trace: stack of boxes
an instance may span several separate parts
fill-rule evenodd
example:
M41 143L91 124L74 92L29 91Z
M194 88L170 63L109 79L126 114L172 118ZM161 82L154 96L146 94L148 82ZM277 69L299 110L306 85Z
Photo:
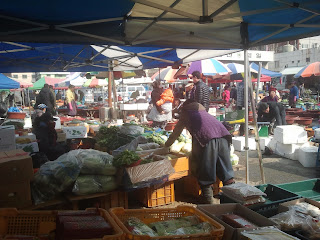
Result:
M22 150L14 150L10 151L0 152L0 183L1 181L0 189L0 207L12 207L21 208L33 205L32 204L31 197L30 183L33 178L33 167L32 160L28 153L27 153Z
M280 156L293 160L298 160L299 158L299 150L300 148L305 146L309 146L307 134L307 131L302 127L294 125L285 125L283 126L279 126L275 128L274 133L274 137L269 144L271 149L275 152L274 153Z

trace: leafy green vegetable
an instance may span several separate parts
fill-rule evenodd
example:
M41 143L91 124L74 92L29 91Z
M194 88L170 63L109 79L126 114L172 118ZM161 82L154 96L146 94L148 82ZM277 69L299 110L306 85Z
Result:
M160 134L153 132L152 134L146 135L146 139L147 138L149 142L153 142L158 144L162 146L165 144L165 141L162 137L161 139L161 134Z
M128 166L140 160L140 156L134 151L124 150L123 152L116 156L113 160L113 165L116 167Z
M126 134L121 133L119 128L115 126L108 127L102 126L102 128L101 126L97 135L97 142L101 147L105 147L109 150L114 150L122 146L127 144L133 140L134 138L130 136L124 135Z

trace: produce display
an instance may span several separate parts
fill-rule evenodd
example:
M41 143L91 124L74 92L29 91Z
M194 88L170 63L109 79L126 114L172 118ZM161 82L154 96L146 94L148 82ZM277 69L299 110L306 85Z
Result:
M234 214L224 214L222 215L221 216L223 221L230 225L231 226L235 228L252 228L259 227L246 219L238 215Z
M299 240L299 238L297 238L285 233L274 227L268 227L264 228L259 228L254 230L246 231L241 232L241 234L245 240Z
M140 235L147 235L152 237L161 236L187 235L196 234L210 233L214 228L210 223L206 222L202 222L195 216L188 216L165 221L154 222L147 225L137 218L133 217L128 219L127 223L127 227L133 234Z
M97 193L109 192L114 190L118 187L114 176L93 175L80 175L75 182L73 188L72 192L77 195L85 195Z
M107 126L101 126L97 135L97 143L102 147L106 147L109 151L114 150L118 148L131 142L134 138L135 137L129 136L120 132L120 128L116 126L106 127Z
M122 152L114 158L113 163L114 166L117 167L127 167L135 163L139 160L140 160L140 156L134 151L125 150Z

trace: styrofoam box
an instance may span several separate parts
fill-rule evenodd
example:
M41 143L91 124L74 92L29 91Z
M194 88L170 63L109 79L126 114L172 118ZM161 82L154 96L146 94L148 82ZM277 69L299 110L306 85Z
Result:
M232 139L232 143L233 145L235 150L238 151L245 151L244 146L245 148L245 137L241 136L239 137L233 137ZM256 143L254 138L249 138L248 140L249 150L256 150Z
M277 126L274 131L274 138L279 142L285 144L305 143L308 141L307 136L307 132L303 127L292 125L286 125L282 126Z
M28 129L32 128L32 119L30 117L26 117L24 120L24 129Z
M309 143L303 144L304 143L292 144L285 144L278 142L276 144L275 150L275 154L293 160L298 160L299 150L300 148L305 146L309 146Z
M16 149L15 136L15 127L12 125L8 125L6 126L0 126L0 151L5 151L14 150Z
M274 137L270 136L268 137L261 137L259 138L260 142L260 148L263 152L265 149L265 147L269 147L270 145L270 143L273 138Z
M16 144L16 149L22 149L23 151L32 153L33 152L39 152L39 150L38 143L36 142L30 142L32 143L24 144Z
M317 156L318 148L314 146L311 146L307 147L302 147L299 149L298 158L299 162L305 167L316 167Z
M63 132L67 133L66 134L66 138L68 139L81 138L86 138L87 136L87 127L83 126L74 126L70 127L62 127Z

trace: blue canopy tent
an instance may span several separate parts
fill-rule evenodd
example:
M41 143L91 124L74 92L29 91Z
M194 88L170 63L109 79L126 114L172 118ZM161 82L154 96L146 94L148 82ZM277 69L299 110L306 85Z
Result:
M160 2L155 0L121 0L115 1L83 0L30 1L18 0L4 1L0 7L0 41L50 43L93 44L108 50L110 45L125 46L129 49L133 47L145 47L166 48L168 49L157 57L150 56L147 62L161 59L159 66L176 64L180 61L163 61L163 57L167 56L173 48L188 48L195 52L199 49L218 49L222 50L239 49L245 49L245 108L248 110L248 96L249 62L246 50L251 47L320 35L320 1L308 0L210 0L195 1L191 0L164 0ZM96 64L90 64L92 58L99 55L93 53L90 58L85 58L85 66L75 64L72 57L66 63L62 62L65 70L71 66L94 68ZM125 64L128 60L137 56L133 51L131 54L122 59L109 56L115 65L119 62ZM245 117L246 121L245 132L246 139L245 146L248 167L248 111L246 111ZM56 72L55 65L61 61L59 57L48 64L44 61L46 67ZM24 63L28 68L33 69L30 58ZM83 52L80 45L78 51L73 57L75 58ZM14 62L14 58L3 57ZM57 53L63 57L63 52ZM247 167L247 182L249 174ZM130 63L127 67L133 67ZM40 60L37 65L41 66Z
M20 83L16 81L15 81L8 77L0 73L0 89L4 89L7 90L12 89L16 89L20 88Z
M282 75L282 74L278 72L274 72L264 68L261 68L261 74L266 75L272 77L270 78L281 77ZM252 63L251 62L250 67L253 69L257 71L259 70L259 65L255 64L257 63Z

